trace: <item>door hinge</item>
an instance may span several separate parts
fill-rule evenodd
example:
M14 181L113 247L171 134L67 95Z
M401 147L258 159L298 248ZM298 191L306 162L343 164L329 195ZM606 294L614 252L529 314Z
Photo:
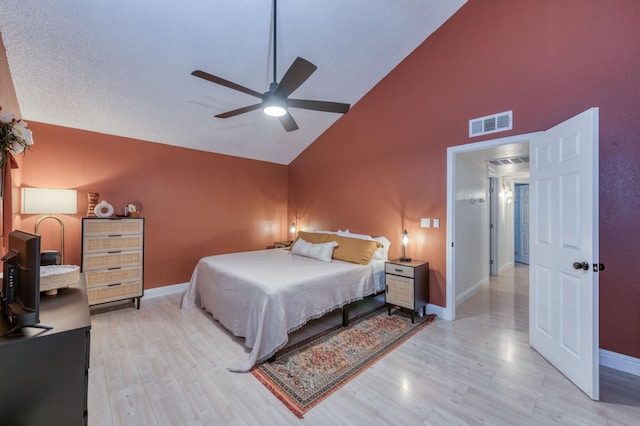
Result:
M493 265L494 262L492 258L490 261L490 265Z

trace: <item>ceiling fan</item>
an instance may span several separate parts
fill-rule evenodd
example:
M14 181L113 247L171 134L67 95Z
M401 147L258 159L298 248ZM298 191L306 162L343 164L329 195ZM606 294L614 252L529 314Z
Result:
M192 71L192 75L212 82L250 95L261 99L260 103L255 104L216 115L217 118L228 118L262 108L266 115L278 117L282 125L287 132L297 130L299 126L288 111L289 107L344 114L350 109L350 104L314 100L294 99L289 98L290 94L306 81L317 68L314 64L300 57L296 59L285 73L280 82L276 83L276 0L273 0L273 80L267 92L261 93L200 70Z

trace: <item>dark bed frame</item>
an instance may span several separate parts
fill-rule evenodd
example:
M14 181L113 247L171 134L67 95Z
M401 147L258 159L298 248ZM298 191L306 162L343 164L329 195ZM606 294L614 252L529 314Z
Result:
M335 330L339 328L345 328L349 326L350 322L357 320L371 313L384 308L386 305L383 298L381 302L382 303L374 304L372 308L369 308L359 313L352 318L350 318L350 309L353 307L363 305L369 301L376 298L382 294L384 294L384 290L367 296L360 300L349 303L326 314L316 320L320 320L341 310L341 323L332 325L327 328L320 331L297 342L289 343L265 361L270 363L275 361L278 355L294 346L300 345L318 337L319 336Z

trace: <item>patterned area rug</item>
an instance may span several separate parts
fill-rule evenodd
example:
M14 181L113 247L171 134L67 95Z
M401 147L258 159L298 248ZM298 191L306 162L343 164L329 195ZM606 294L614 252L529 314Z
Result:
M253 368L252 373L261 382L296 415L301 418L309 410L414 334L433 321L436 316L416 317L413 325L410 316L398 310L392 311L392 315L388 315L386 308L374 312L352 323L346 328L339 328L288 349L279 354L274 362L266 362Z

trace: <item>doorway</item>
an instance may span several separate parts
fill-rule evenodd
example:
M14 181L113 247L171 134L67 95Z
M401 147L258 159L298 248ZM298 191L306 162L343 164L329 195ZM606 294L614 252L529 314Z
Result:
M450 188L447 205L447 245L448 249L447 262L447 307L445 311L445 319L455 319L455 306L461 303L489 282L490 275L497 275L514 266L514 195L513 190L515 182L527 182L529 170L528 163L529 150L528 141L535 133L448 148L448 187ZM465 259L456 266L455 258Z
M545 131L518 137L532 145L528 149L532 156L531 181L531 245L529 286L529 344L592 399L599 399L598 326L598 199L598 135L599 109L595 106ZM447 211L447 312L449 319L455 319L457 277L456 279L457 230L456 212L459 190L456 184L458 156L489 147L495 148L514 142L515 136L447 149L447 182L448 186Z

